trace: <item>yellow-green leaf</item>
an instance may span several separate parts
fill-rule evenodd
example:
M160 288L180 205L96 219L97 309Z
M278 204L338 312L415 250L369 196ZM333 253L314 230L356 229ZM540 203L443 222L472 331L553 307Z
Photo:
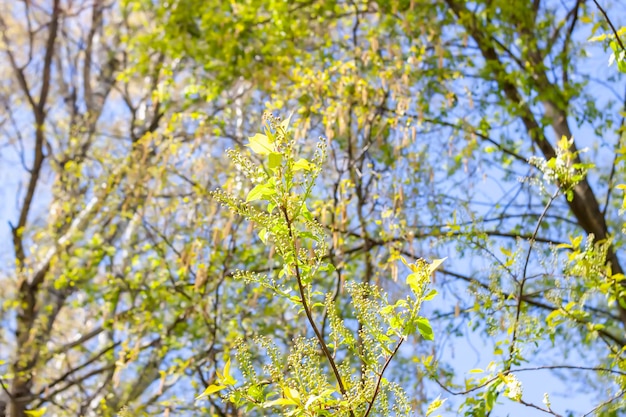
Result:
M404 257L400 257L401 261L408 267L409 267L412 272L415 273L419 271L420 271L420 267L417 265L417 261L416 263L409 263ZM407 279L408 281L408 278Z
M297 402L291 399L285 398L280 398L278 399L266 402L263 405L264 408L268 408L273 406L282 405L297 405Z
M597 42L605 40L609 35L605 34L600 34L602 35L595 36L588 39L589 42Z
M280 153L272 152L269 155L269 168L272 170L279 168L282 162L282 156Z
M270 196L275 194L275 190L271 188L266 184L259 184L253 188L248 194L246 198L246 202L249 202L261 199L262 198Z
M439 396L428 406L426 413L427 417L429 416L442 405L447 400L445 399L441 400Z
M212 384L207 387L203 393L196 397L196 400L206 397L207 397L212 394L220 391L228 387L221 385Z
M248 146L254 152L258 154L264 155L268 155L273 152L274 152L274 148L271 143L268 137L263 134L258 133L253 136L249 138L249 144L245 146Z
M429 320L424 317L419 317L416 321L417 327L419 332L425 340L429 340L430 341L434 340L434 334L431 326Z
M280 127L286 132L289 126L290 122L291 119L294 113L294 111L292 111L288 117L288 118L284 120L280 123Z
M418 272L414 272L416 273L409 274L406 279L406 282L414 292L418 293L420 290L421 284L420 275Z
M36 410L27 410L23 412L26 414L32 417L40 417L44 415L47 409L47 407L43 407Z
M429 266L429 274L431 274L448 258L446 257L445 257L441 259L435 259Z
M297 401L300 399L300 395L298 391L298 390L288 387L287 386L284 390L285 397Z
M223 379L221 382L227 385L232 385L236 384L236 380L230 375L230 369L231 363L230 358L226 361L223 373Z
M309 171L313 170L315 167L315 165L306 160L301 158L302 159L300 159L294 163L293 168L294 171L304 170Z

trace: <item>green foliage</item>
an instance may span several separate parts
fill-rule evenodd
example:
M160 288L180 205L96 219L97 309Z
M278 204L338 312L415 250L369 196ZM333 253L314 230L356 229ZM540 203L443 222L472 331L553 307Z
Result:
M331 293L318 289L322 275L337 268L326 260L327 244L323 228L307 208L307 203L325 161L326 145L321 139L311 160L299 157L297 144L288 130L290 119L283 121L266 113L264 132L250 137L248 146L253 153L262 157L260 165L233 149L228 153L235 167L255 185L248 193L245 201L220 190L211 193L212 197L253 224L263 242L275 248L282 261L281 269L275 278L238 270L235 277L261 286L275 297L287 300L292 304L291 314L304 314L315 337L296 336L283 354L271 337L259 335L256 340L269 360L258 372L252 364L250 348L243 343L237 354L244 382L240 383L231 376L231 361L227 358L223 371L216 373L216 379L197 399L219 393L222 398L248 410L272 409L286 416L410 415L411 406L401 388L384 377L384 372L404 341L417 332L427 341L435 338L428 319L419 315L422 302L432 299L437 293L433 290L428 291L430 276L443 260L429 264L422 260L412 265L402 260L412 271L406 279L410 294L391 305L376 284L348 283L347 290L352 302L349 308L340 308ZM328 320L330 332L325 337L314 320L322 314ZM353 317L341 316L353 309Z
M560 191L564 193L568 201L572 201L574 196L573 188L585 178L589 169L593 168L593 164L585 163L581 163L580 156L585 150L571 152L571 147L574 140L563 136L557 144L556 152L556 156L551 158L547 161L537 157L531 157L529 163L537 167L543 174L543 178L539 183L542 188L547 184L556 183Z
M602 34L590 38L589 41L594 42L604 42L608 40L608 45L612 52L609 59L609 65L615 63L619 72L626 73L626 50L623 43L626 38L626 27L622 27L615 33ZM622 41L618 41L618 36Z
M46 408L46 414L115 416L123 406L130 416L315 414L375 415L435 414L439 405L449 415L524 415L528 409L554 415L619 415L626 406L624 239L626 136L622 91L624 65L622 15L618 2L494 0L356 1L215 0L53 0L48 7L35 7L33 2L5 2L1 17L0 122L7 223L0 282L0 383L20 398L18 416ZM244 132L257 132L257 116L261 109L295 109L296 125L267 116L265 129L246 141ZM543 382L544 400L520 388L521 372ZM419 259L454 258L430 280L435 266ZM485 372L468 372L458 363L476 360ZM575 403L553 395L565 388L578 398ZM618 67L602 73L609 53ZM587 42L600 30L599 45Z

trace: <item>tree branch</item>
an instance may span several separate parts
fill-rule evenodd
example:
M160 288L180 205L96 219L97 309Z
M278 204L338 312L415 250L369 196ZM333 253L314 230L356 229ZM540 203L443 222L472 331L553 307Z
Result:
M325 342L322 335L317 326L313 318L311 310L306 299L306 294L299 267L296 241L292 226L292 222L288 214L287 208L283 203L281 210L284 216L288 229L289 235L292 245L295 267L295 272L300 295L304 311L309 322L317 338L322 350L330 365L339 387L340 391L345 398L347 392L334 359ZM350 415L354 417L354 413L350 409Z
M626 48L623 43L619 36L618 32L612 22L609 18L606 12L600 5L597 0L593 0L596 6L600 11L603 15L608 24L613 32L618 43L623 51L626 51Z
M380 389L380 385L381 385L384 373L395 355L404 341L404 337L401 337L392 353L387 359L383 366L378 378L373 396L363 417L368 417L372 409Z

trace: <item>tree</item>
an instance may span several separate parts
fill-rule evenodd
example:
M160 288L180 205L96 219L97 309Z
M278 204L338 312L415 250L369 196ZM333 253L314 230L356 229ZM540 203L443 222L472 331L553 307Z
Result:
M620 71L624 56L619 21L606 21L619 7L581 1L386 1L259 1L239 2L127 0L119 4L96 3L88 8L57 2L49 9L24 4L2 18L5 67L20 90L7 83L4 93L7 138L25 137L28 188L12 227L16 266L7 270L3 320L15 331L1 340L12 351L4 376L15 416L44 405L59 413L112 415L125 405L132 415L170 413L241 415L228 377L262 365L271 354L252 349L235 355L237 345L254 346L253 337L268 334L279 351L297 347L310 355L324 348L311 323L325 336L331 334L332 307L314 306L314 320L265 285L291 262L259 221L245 222L234 212L217 206L211 197L216 186L241 199L260 192L223 158L226 147L242 148L259 128L259 116L265 108L285 114L295 109L293 138L303 156L312 154L314 136L324 136L329 157L308 195L312 234L329 236L327 249L315 255L333 268L314 278L322 294L331 294L338 321L354 324L358 336L363 321L353 321L348 283L379 289L395 301L407 295L398 260L449 258L437 274L435 286L442 296L421 314L432 321L435 335L471 334L494 344L479 377L445 366L448 345L409 338L393 357L383 379L405 387L412 409L424 411L438 394L449 397L448 409L469 415L497 415L500 402L509 401L560 416L568 411L524 396L517 375L554 369L593 387L598 400L585 411L614 416L624 407L626 306L623 285L621 189L623 182L624 98L614 91L624 77L612 67L599 76L586 70L603 51L586 38L604 32ZM285 414L293 410L294 393L280 386L278 377L252 384L282 395ZM85 321L72 340L66 324L80 311ZM333 382L331 360L311 365ZM228 386L196 403L191 400L207 387ZM65 90L51 87L50 77L70 77ZM271 171L266 155L251 155L251 162ZM42 171L54 179L48 192L41 191ZM294 337L316 337L318 344L293 344ZM48 68L49 76L35 77L35 67ZM19 57L18 41L32 52ZM62 368L49 372L56 355ZM366 338L356 339L358 350L367 346ZM17 20L21 11L31 20Z
M177 197L166 173L176 154L175 146L194 139L179 126L164 127L163 120L182 105L158 96L168 78L165 57L156 54L138 63L128 52L134 38L140 35L146 18L123 5L107 1L77 2L56 0L52 2L3 2L4 10L0 22L2 33L2 69L3 173L8 179L6 197L16 202L17 211L8 213L14 258L2 277L2 370L3 412L13 417L44 409L59 415L115 415L124 404L140 403L147 410L167 408L168 390L193 367L212 363L215 353L210 336L220 318L209 315L214 299L203 294L213 291L219 284L191 286L175 277L187 275L188 264L172 254L192 256L201 228L191 216L197 208L176 209ZM160 129L168 132L173 141L150 136ZM141 75L127 72L135 64L143 66ZM221 267L226 253L214 254ZM183 232L188 227L198 235ZM173 239L182 232L184 240ZM191 223L179 222L181 216Z
M446 284L458 289L467 283L477 297L463 298L443 316L455 328L460 319L454 311L477 314L474 320L498 342L494 352L502 356L501 365L467 392L480 393L466 402L467 414L489 414L502 386L496 375L507 375L530 359L522 351L543 340L553 340L555 351L571 352L580 345L580 356L594 350L598 373L590 369L586 375L606 387L623 387L619 354L623 346L622 267L615 248L621 245L617 235L622 225L617 208L622 163L619 151L623 135L622 123L611 99L605 106L592 86L619 80L613 71L600 81L580 71L591 46L582 39L606 24L604 10L577 0L565 6L555 2L478 2L470 7L463 2L305 2L288 5L280 2L258 2L229 7L223 16L209 4L189 1L175 3L177 11L194 10L195 37L168 22L158 33L167 38L166 53L187 58L191 69L235 73L263 95L248 95L251 109L262 107L267 98L278 108L297 108L304 121L300 137L322 133L329 139L333 172L327 172L315 215L331 214L323 223L334 237L329 256L342 255L335 261L347 268L337 280L358 278L368 282L394 274L393 252L409 254L411 247L423 256L438 251L437 256L464 253L475 265L469 274L448 266ZM218 27L241 35L216 46L205 38ZM501 187L486 194L493 204L485 207L479 190L487 183ZM614 400L602 406L620 409L620 394ZM611 149L607 163L600 163L604 150L598 144ZM237 139L237 129L224 133ZM158 15L159 5L146 6ZM561 357L548 366L562 366ZM592 152L579 151L588 145Z

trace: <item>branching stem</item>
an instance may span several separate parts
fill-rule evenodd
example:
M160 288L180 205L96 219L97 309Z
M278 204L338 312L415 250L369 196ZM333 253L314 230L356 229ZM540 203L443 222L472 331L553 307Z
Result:
M372 409L378 394L380 390L380 386L382 382L383 376L388 366L395 355L404 341L404 337L401 337L396 346L394 350L391 354L387 359L379 375L374 393L367 409L363 417L368 417Z
M287 224L289 236L291 242L294 255L294 259L295 273L303 308L307 318L316 336L324 354L328 361L331 367L338 384L341 393L344 397L347 392L346 390L334 359L324 340L324 339L313 318L311 310L306 298L305 290L299 268L296 239L293 232L292 223L287 210L286 204L282 204L281 209ZM350 409L350 416L354 417L354 413Z
M597 0L593 0L593 1L604 17L614 34L618 43L623 51L626 51L626 48L619 36L619 34L612 22L609 18L606 12L600 5Z

